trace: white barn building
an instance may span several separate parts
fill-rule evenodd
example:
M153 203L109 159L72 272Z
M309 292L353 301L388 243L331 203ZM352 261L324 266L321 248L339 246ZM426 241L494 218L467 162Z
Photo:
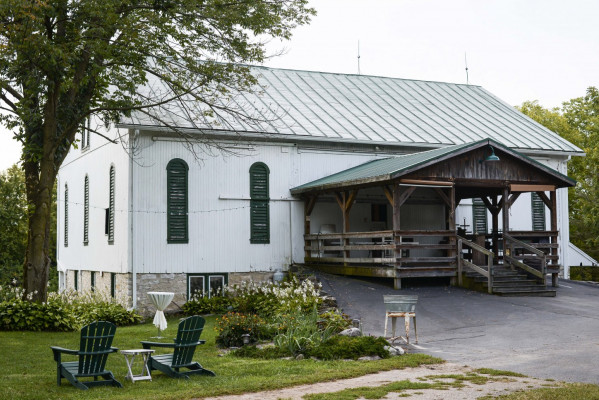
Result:
M219 149L198 143L199 160L190 150L187 142L171 130L137 117L101 133L113 141L86 134L79 149L72 149L58 174L58 266L60 287L82 289L97 287L130 294L136 307L145 310L148 291L165 290L176 292L175 303L181 305L193 290L209 291L221 285L249 279L269 279L275 270L309 262L339 273L340 267L395 278L397 287L406 276L444 276L455 278L461 265L456 252L456 230L474 240L475 235L497 253L497 245L492 245L493 226L499 235L509 212L509 232L522 232L523 241L551 244L545 247L554 272L568 278L569 246L567 188L575 183L565 177L569 157L583 155L582 150L520 113L479 86L254 67L262 91L239 96L236 105L261 120L252 122L231 119L195 121L193 127L177 117L176 110L166 117L178 127L218 145ZM488 191L476 192L479 182L463 188L451 175L435 179L406 179L422 161L450 166L457 156L471 158L473 170L481 169L493 183ZM402 156L412 157L408 163L364 174L362 164ZM396 233L401 223L402 229L440 231L430 240L401 237ZM434 263L437 256L445 260L442 269L424 266L399 276L410 264L417 256ZM504 168L512 168L524 181L500 177ZM380 232L361 236L357 242L349 232ZM486 163L491 154L499 156L500 162ZM336 181L334 174L350 169ZM535 231L547 233L536 241Z

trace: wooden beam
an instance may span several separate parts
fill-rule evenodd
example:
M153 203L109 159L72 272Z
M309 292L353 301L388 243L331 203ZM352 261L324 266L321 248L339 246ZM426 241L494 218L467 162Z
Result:
M392 213L393 211L392 221L393 231L396 232L400 230L400 210L403 202L415 188L413 187L403 189L405 193L402 193L402 189L398 183L393 185L393 202ZM402 250L397 247L400 242L400 237L394 235L393 241L396 246L393 253L395 262L394 264L395 268L394 289L401 289L401 278L398 277L397 272L398 268L401 267L401 256Z
M495 255L493 262L497 264L498 258L498 215L500 208L498 207L498 203L497 196L493 196L491 202L492 200L492 205L491 205L493 209L497 210L497 212L492 212L492 244L493 252Z
M511 184L510 187L510 191L513 192L528 192L549 191L553 191L557 188L553 185L545 185L525 184Z
M508 202L508 208L510 208L520 195L521 193L517 192L519 193L515 193L510 196Z
M416 187L409 187L402 191L401 195L397 198L399 206L403 205L407 199L411 196L411 194L415 191ZM398 193L394 193L394 200ZM395 186L399 187L399 184Z
M392 207L393 205L393 194L392 190L389 186L385 185L383 188L384 193L389 202Z
M551 201L546 195L544 192L536 192L537 194L548 208L551 210L552 205Z
M338 204L342 211L344 211L344 197L342 197L342 194L338 192L334 192L335 198Z
M503 232L505 233L509 232L509 187L507 186L503 188L502 205L502 212Z
M306 216L310 216L316 203L316 201L318 197L318 195L315 195L311 196L307 199L303 200L305 201L305 214Z
M441 186L453 186L453 182L441 181L418 180L414 179L401 179L400 182L402 184L408 185L412 184L417 185Z
M346 196L345 210L348 214L355 201L358 191L357 189L351 191L348 196Z
M486 196L482 196L481 199L487 208L492 214L493 215L497 216L501 209L496 205L493 205Z
M452 202L448 196L443 192L443 189L438 188L434 188L434 189L439 196L445 203L448 207L451 207L452 203Z

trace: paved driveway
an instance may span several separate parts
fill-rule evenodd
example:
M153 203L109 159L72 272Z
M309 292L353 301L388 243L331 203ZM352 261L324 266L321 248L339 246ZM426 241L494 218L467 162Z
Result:
M515 371L534 377L579 382L599 383L599 287L562 280L556 298L528 297L503 297L488 295L459 288L442 286L410 288L399 291L380 283L318 273L325 290L337 298L339 306L348 314L355 318L361 318L364 334L383 335L385 315L382 294L417 294L419 298L417 313L419 344L411 349L443 358L450 361L474 367L487 367Z

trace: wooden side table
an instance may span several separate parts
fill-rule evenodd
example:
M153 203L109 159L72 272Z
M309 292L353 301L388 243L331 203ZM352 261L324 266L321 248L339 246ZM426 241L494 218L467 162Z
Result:
M133 382L140 380L152 380L150 371L148 365L148 359L151 354L154 353L154 350L148 349L132 349L130 350L121 350L120 352L124 355L128 370L126 378L130 379ZM142 356L143 364L141 374L135 375L133 374L132 369L134 362L135 358L138 354Z

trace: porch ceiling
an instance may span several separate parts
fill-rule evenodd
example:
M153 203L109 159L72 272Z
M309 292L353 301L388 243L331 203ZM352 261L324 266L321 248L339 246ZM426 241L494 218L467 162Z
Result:
M507 183L521 183L548 184L558 187L567 187L575 185L574 180L530 158L491 139L484 140L395 157L374 160L296 187L290 190L293 195L345 190L387 184L394 180L401 178L417 179L430 182L439 181L452 182L457 186L468 188L464 193L472 193L474 198L479 191L487 193L492 187L501 188ZM480 163L489 145L500 155L500 161ZM456 161L459 156L463 156L460 160Z

